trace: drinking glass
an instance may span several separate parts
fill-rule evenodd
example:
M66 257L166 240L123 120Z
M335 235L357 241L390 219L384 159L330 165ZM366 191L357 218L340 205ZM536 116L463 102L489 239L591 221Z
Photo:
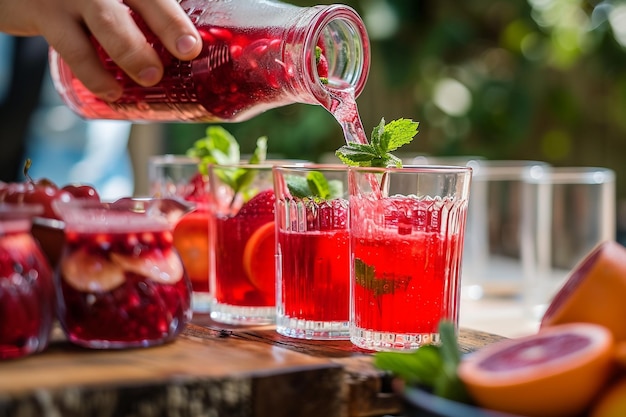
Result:
M150 158L148 167L151 195L155 197L182 199L193 204L196 209L179 218L173 230L174 245L179 253L192 285L193 292L192 303L193 310L199 312L208 312L210 308L209 267L209 233L210 211L210 195L208 183L208 174L199 172L199 163L197 159L181 155L158 155Z
M524 278L523 304L528 317L533 320L540 320L553 297L565 281L569 272L590 252L601 242L615 239L616 231L616 217L615 174L611 169L600 167L535 167L524 176L523 200L522 255Z
M212 293L211 318L219 322L230 324L274 324L276 305L275 250L275 231L274 212L275 198L272 175L272 163L256 164L241 163L229 165L214 164L209 166L209 176L213 205L210 229L210 286Z
M438 326L443 319L458 325L458 316L460 275L471 175L471 167L439 166L406 166L402 168L349 168L351 257L351 326L350 335L352 343L361 348L373 350L410 350L425 344L439 341Z
M523 279L520 243L522 214L522 184L525 173L536 166L549 167L546 162L527 160L475 160L470 165L473 169L471 191L472 196L469 204L463 263L462 288L462 295L472 300L476 300L486 297L518 297L522 294Z
M348 203L347 165L310 164L302 166L278 166L274 168L274 185L276 194L277 266L276 331L286 336L307 339L349 339L349 285L350 281Z

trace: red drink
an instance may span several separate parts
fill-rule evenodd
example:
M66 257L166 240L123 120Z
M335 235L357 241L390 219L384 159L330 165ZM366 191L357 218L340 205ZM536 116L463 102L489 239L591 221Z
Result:
M383 169L391 196L381 195L382 189L370 190L371 184L381 182L381 176L374 177L375 170L364 169L351 178L351 225L352 277L351 316L352 320L351 339L357 346L373 350L414 349L423 344L439 341L438 327L441 320L446 320L457 324L461 262L470 169L457 167Z
M216 210L211 243L214 247L214 273L212 277L213 303L210 315L217 321L232 323L260 323L273 321L275 306L275 253L274 208L275 197L273 190L264 190L253 197L235 213Z
M282 308L279 314L283 314L286 318L322 322L349 322L349 233L347 229L330 231L279 232L278 239L282 260L281 264L282 268Z
M66 240L57 275L57 289L59 296L59 319L69 340L82 346L96 348L121 348L149 346L173 340L182 330L191 317L191 286L179 256L173 245L171 226L165 216L152 215L158 207L154 205L145 208L145 214L127 210L126 206L106 208L99 206L74 207L68 202L64 213ZM132 205L133 210L139 211L132 199L121 203Z
M55 299L51 268L37 243L30 234L31 220L25 205L19 206L0 204L0 360L20 357L43 350L48 344L49 336L55 315Z
M279 166L274 168L274 182L277 195L277 292L276 331L286 336L305 339L347 339L349 335L350 256L349 243L349 212L347 196L347 167L342 165L318 165L309 164L302 166Z

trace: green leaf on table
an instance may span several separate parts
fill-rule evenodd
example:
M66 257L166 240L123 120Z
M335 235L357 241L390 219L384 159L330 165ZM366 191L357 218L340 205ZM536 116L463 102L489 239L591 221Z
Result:
M391 153L400 147L411 142L418 131L419 123L411 120L402 118L386 124L383 117L379 125L374 128L371 136L370 143L365 144L359 143L349 143L339 148L335 153L343 163L351 166L374 167L401 167L402 163L400 159Z
M452 400L464 402L471 402L470 398L465 386L458 376L457 371L461 358L454 325L447 321L441 321L439 325L439 332L441 340L441 345L424 345L412 352L379 352L374 355L374 365L380 369L384 370L401 379L408 385L418 386L432 390L435 395Z

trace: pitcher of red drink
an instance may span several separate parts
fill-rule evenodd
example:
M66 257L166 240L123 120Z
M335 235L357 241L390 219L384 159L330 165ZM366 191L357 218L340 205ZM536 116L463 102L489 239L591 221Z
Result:
M180 61L167 52L158 39L138 16L133 16L161 57L164 67L164 77L156 86L143 87L135 83L111 60L103 49L99 48L100 58L106 68L124 85L123 96L114 102L106 102L96 97L74 76L69 68L53 49L50 53L51 74L57 90L69 107L85 118L164 121L235 122L246 120L268 109L295 103L319 104L331 111L336 104L329 90L352 90L355 97L363 90L370 67L370 47L365 27L359 15L350 7L343 5L322 5L311 7L299 7L275 1L240 0L234 1L180 0L180 4L198 28L203 40L203 50L193 61Z
M22 357L42 350L47 347L54 318L54 288L52 280L52 271L44 254L30 232L33 217L43 212L43 207L34 205L0 203L0 360Z
M191 285L180 258L173 244L172 227L175 220L190 209L179 201L167 199L137 199L127 198L111 203L83 201L55 202L54 206L65 222L65 245L57 270L55 281L58 297L58 317L69 341L82 346L99 349L141 347L160 344L174 339L191 318Z

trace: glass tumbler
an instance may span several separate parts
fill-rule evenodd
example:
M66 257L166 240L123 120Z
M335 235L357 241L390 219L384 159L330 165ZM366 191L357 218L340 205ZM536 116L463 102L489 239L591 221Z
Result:
M275 243L275 227L274 216L275 196L272 179L272 163L254 164L240 163L242 164L224 165L214 164L209 166L210 187L213 200L212 221L210 227L210 243L211 247L210 268L210 287L212 292L211 317L215 321L231 324L274 324L276 304Z
M310 164L302 166L278 166L274 168L274 182L276 194L277 248L277 309L276 328L278 333L291 337L307 339L349 339L349 292L350 274L348 184L348 171L345 165Z
M438 325L443 319L458 325L461 266L472 168L447 166L406 166L402 168L350 168L349 177L350 196L351 274L351 342L359 347L372 350L410 350L427 343L439 342Z

